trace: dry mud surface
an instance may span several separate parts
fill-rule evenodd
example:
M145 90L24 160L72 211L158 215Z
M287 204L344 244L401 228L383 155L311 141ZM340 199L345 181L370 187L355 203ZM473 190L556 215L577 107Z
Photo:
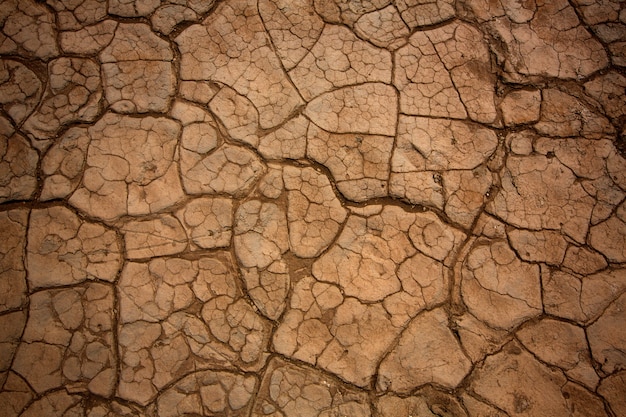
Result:
M333 417L626 416L626 2L617 0L1 0L0 9L0 416L212 416Z

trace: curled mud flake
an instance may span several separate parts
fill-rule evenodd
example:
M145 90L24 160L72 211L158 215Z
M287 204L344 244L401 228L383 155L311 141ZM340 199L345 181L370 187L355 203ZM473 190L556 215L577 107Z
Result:
M289 240L291 251L299 257L312 258L317 256L328 247L338 232L341 225L346 218L347 212L335 195L329 180L326 176L311 168L286 167L283 170L283 179L287 194L288 201L287 210L287 216L289 224Z
M55 20L53 14L43 5L31 0L6 0L0 8L0 21L3 25L0 31L0 54L19 54L31 58L46 60L58 56L59 52L55 41L57 32L54 26Z
M101 90L100 69L97 63L90 59L74 58L58 58L49 63L49 87L44 95L42 104L38 108L25 122L22 129L37 140L46 140L55 138L57 134L64 126L78 122L93 122L100 113L99 103L102 96Z
M308 130L307 155L328 168L336 181L339 191L348 199L359 202L378 197L383 197L387 195L387 181L390 169L389 160L394 141L392 137L370 135L338 134L327 133L313 124Z
M9 210L0 213L0 313L22 307L27 300L26 296L27 294L26 273L23 256L26 244L28 210Z
M182 200L184 195L178 174L176 145L180 126L171 119L150 117L138 118L108 113L97 123L88 129L90 142L82 184L71 196L69 203L93 216L106 220L112 220L127 214L134 215L151 214L162 210Z
M396 133L397 98L395 89L387 84L379 83L366 83L361 85L344 87L321 95L312 100L304 110L305 115L309 117L311 121L326 131L337 133L359 133L392 136Z
M586 386L593 391L597 386L599 378L591 363L591 358L584 330L572 324L551 319L545 319L524 327L516 333L521 342L528 350L536 355L543 361L560 368L572 379Z
M391 79L391 55L388 51L374 47L368 43L357 38L355 34L345 27L336 25L326 25L317 43L298 65L290 71L289 75L304 98L309 101L331 90L348 85L369 82L376 82L389 83Z
M113 394L117 373L115 367L115 356L111 331L113 324L113 293L111 287L97 283L90 283L67 289L47 290L31 295L28 322L13 364L13 369L25 378L38 393L63 386L85 390L108 398Z
M609 62L604 48L585 28L579 20L573 7L565 0L560 0L538 5L532 4L520 9L519 3L512 0L504 0L503 4L506 14L487 23L488 31L503 42L503 47L492 47L503 64L508 79L518 82L528 82L539 76L556 77L566 79L578 79L589 75L607 66Z
M541 363L525 350L514 342L509 342L501 352L487 358L482 366L475 370L470 387L478 395L510 415L523 413L529 416L541 416L547 413L551 415L572 415L572 410L577 410L573 415L601 417L606 416L603 403L597 396L575 384L568 382L562 372L549 367Z
M86 280L95 280L114 281L120 268L122 255L117 235L114 231L110 230L99 224L81 220L76 214L64 207L59 206L46 209L33 210L30 217L30 223L26 253L26 264L28 272L28 278L31 289L57 286L81 283Z
M318 370L305 366L295 365L279 359L273 359L263 380L260 387L260 394L256 399L252 415L257 416L270 415L280 415L285 417L316 416L326 417L347 415L358 417L370 417L370 411L366 394L338 382L328 377Z
M504 329L510 329L528 319L541 314L542 306L539 266L521 261L505 242L493 241L475 246L468 255L463 264L461 289L462 297L470 312L480 320L495 328Z
M184 30L176 39L182 55L181 62L181 79L186 80L210 80L226 84L250 100L259 112L259 123L262 128L272 128L284 122L302 102L296 91L289 81L281 66L280 59L270 47L255 1L221 4L202 24L194 25Z
M384 392L408 393L417 387L430 383L437 384L452 389L459 385L471 369L471 363L461 349L451 330L447 327L448 317L442 308L420 314L414 319L403 333L398 343L390 353L382 362L380 366L377 390Z

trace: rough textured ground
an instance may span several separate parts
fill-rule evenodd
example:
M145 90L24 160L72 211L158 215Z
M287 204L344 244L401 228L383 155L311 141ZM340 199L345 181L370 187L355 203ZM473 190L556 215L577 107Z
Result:
M0 9L0 417L15 416L389 416L626 416L626 3L622 0L105 0L1 0Z

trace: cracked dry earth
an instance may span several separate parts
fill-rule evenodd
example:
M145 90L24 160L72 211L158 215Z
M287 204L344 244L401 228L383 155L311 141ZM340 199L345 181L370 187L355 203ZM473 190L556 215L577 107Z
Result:
M464 416L626 416L626 3L622 0L107 0L2 0L0 10L0 416L172 417L179 416Z

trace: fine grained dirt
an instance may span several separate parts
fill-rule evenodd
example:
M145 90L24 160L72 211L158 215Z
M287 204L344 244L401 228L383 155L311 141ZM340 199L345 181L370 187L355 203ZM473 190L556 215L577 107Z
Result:
M626 416L626 159L626 3L620 0L166 0L2 0L0 14L0 416L327 416L468 416Z

